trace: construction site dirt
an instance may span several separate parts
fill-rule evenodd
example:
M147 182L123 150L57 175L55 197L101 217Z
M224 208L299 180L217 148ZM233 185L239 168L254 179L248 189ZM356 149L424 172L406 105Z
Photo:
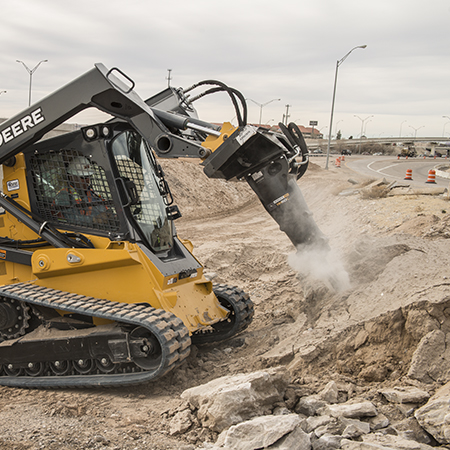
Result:
M289 372L291 388L310 394L318 393L331 381L353 387L346 392L348 398L370 399L377 405L382 405L380 390L402 386L416 386L433 395L438 388L450 381L449 371L418 380L411 377L411 362L420 340L429 330L429 322L418 320L412 330L405 322L406 311L416 311L416 316L444 304L450 293L450 204L445 195L390 195L382 189L363 190L372 181L350 170L343 161L339 167L324 168L325 159L315 158L299 185L318 225L328 238L332 251L326 255L310 255L306 258L296 253L290 241L264 209L246 183L207 179L197 161L181 160L161 161L175 200L184 216L175 222L180 237L193 243L195 256L204 264L206 273L217 283L235 285L249 293L255 305L255 317L249 328L229 341L194 348L189 359L179 368L157 381L133 387L83 390L30 390L0 387L0 449L8 450L151 449L189 449L206 448L217 440L218 433L194 420L184 432L171 433L171 422L175 414L186 407L181 395L185 390L222 377L282 366ZM400 420L397 411L389 420Z

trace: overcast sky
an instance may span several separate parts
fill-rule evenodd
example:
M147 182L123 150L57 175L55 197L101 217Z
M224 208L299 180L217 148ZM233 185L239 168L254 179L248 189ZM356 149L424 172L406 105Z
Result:
M212 0L73 0L0 0L1 10L0 46L0 91L8 91L0 95L0 117L11 117L28 106L29 75L19 59L32 69L42 60L48 60L37 68L32 77L32 104L89 70L98 62L121 69L136 81L136 92L145 99L166 88L169 68L174 87L186 87L203 79L218 79L240 91L259 105L280 97L262 108L262 123L279 123L289 104L289 119L303 126L316 119L323 134L328 135L336 62L356 46L367 45L367 49L355 49L339 67L334 119L332 134L341 129L343 137L360 136L362 124L368 137L408 136L450 136L450 109L450 0L317 0L310 2L295 0L230 0L223 2ZM195 103L201 119L213 122L232 121L235 115L226 94L217 94ZM259 122L260 107L249 100L249 122ZM93 114L84 114L78 121L98 120Z

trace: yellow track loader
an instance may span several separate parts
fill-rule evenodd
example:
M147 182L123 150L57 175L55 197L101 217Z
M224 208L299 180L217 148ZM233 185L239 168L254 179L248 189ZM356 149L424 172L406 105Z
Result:
M245 99L238 91L214 80L205 80L185 90L170 88L144 101L134 92L134 81L118 69L97 64L92 70L0 125L0 162L3 168L3 186L0 201L0 385L38 388L130 385L158 378L181 364L189 354L191 342L199 345L227 339L246 329L253 318L253 305L248 295L238 287L215 285L204 276L202 266L192 254L192 245L178 237L173 223L180 215L157 158L193 157L201 160L206 174L211 178L240 179L248 182L263 204L296 246L327 246L326 241L311 216L295 181L305 172L308 162L307 149L298 127L280 125L281 133L275 133L247 124ZM235 127L226 123L221 127L200 120L193 106L194 100L219 91L227 92L235 108L239 124ZM97 108L113 117L104 123L86 126L73 132L46 138L47 133L85 108ZM195 97L188 93L204 86L205 91Z

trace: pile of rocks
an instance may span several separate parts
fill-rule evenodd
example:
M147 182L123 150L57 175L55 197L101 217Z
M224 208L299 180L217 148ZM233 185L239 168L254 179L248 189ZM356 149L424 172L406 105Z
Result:
M289 375L284 368L274 368L263 371L220 378L206 384L186 390L181 397L185 402L172 417L170 423L170 435L192 435L194 429L207 429L215 442L207 442L197 439L196 447L192 444L184 446L185 450L200 448L238 450L273 449L282 450L327 450L331 449L364 450L372 449L425 450L446 447L450 442L450 383L446 384L432 396L424 389L411 385L381 389L378 393L384 401L386 407L368 400L365 396L349 393L347 389L332 380L317 393L302 395L308 389L290 383ZM203 435L197 431L196 436Z

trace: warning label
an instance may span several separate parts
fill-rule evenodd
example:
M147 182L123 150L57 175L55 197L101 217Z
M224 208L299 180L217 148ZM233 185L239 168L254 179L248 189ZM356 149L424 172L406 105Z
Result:
M13 180L7 181L7 189L8 191L12 191L20 189L20 186L19 181L20 180L17 179Z

